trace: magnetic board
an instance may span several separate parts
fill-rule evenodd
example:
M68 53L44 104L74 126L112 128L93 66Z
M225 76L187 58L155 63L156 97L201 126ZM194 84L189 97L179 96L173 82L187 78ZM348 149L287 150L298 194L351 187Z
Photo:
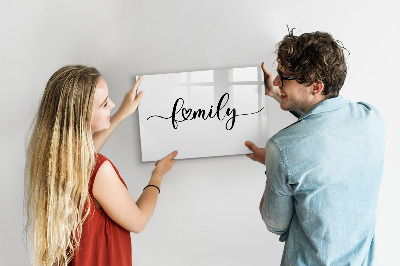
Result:
M258 146L264 147L267 136L267 121L266 98L264 91L263 74L260 67L245 67L239 68L208 70L175 73L144 75L137 92L144 91L144 95L138 108L142 158L143 162L159 160L174 150L178 150L177 159L246 154L251 152L244 144L246 140L251 140Z

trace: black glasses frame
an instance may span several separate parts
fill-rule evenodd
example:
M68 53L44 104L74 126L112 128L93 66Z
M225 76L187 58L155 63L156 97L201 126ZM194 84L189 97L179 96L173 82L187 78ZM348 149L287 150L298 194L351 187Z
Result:
M287 77L283 76L282 72L278 70L277 70L280 80L282 86L283 88L283 81L286 80L295 80L298 78L294 77Z

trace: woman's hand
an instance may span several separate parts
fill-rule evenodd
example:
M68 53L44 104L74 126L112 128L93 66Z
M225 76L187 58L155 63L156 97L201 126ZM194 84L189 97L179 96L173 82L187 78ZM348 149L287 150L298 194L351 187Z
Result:
M96 152L99 152L109 137L120 123L122 121L128 116L135 112L143 95L143 92L140 92L136 97L136 92L139 85L143 77L140 77L135 83L130 91L126 94L120 107L116 113L111 117L110 124L110 128L94 133L92 137L94 146Z
M173 158L179 153L176 150L172 152L172 153L165 157L161 160L155 163L156 167L153 171L153 175L162 176L168 172L172 167L175 162L175 161Z
M264 62L263 62L261 66L262 69L264 74L265 94L273 98L279 102L280 104L281 100L281 96L279 87L273 85L274 78L271 72L265 67Z
M120 116L121 115L122 119L124 119L135 112L143 96L143 91L142 91L137 95L136 96L137 89L142 80L142 76L141 75L137 81L136 81L131 90L127 92L117 112Z

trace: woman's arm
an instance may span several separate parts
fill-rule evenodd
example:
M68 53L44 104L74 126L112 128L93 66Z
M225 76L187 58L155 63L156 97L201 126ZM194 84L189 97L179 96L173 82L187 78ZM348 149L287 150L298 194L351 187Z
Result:
M110 122L110 128L97 132L92 135L93 143L96 152L99 152L107 140L113 132L124 119L135 112L143 95L143 92L140 92L136 97L136 92L139 85L143 77L139 77L139 78L135 83L130 91L127 92L125 96L121 105L115 114L111 117Z
M111 219L127 230L132 232L139 233L145 228L153 213L158 199L159 192L157 188L151 186L146 188L136 202L135 202L126 188L120 180L118 176L110 162L106 161L100 166L93 184L93 193L94 197ZM173 158L177 155L178 151L174 151L156 164L156 168L153 170L151 178L148 184L160 187L163 177L172 167L175 161Z

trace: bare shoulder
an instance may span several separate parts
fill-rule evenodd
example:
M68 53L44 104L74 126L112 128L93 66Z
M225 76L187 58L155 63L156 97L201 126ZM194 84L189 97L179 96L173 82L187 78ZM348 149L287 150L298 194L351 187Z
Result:
M112 164L107 160L100 167L96 175L93 186L93 194L97 201L99 196L100 197L106 195L113 190L118 189L126 189L119 178Z
M114 168L109 160L105 160L102 164L97 172L96 179L98 175L110 174L114 174L117 175L117 174L114 169Z
M93 186L93 195L95 199L103 209L108 216L115 222L124 228L129 231L138 232L137 226L133 222L141 219L140 211L135 202L122 182L119 177L113 166L109 161L105 161L100 167L96 175Z
M104 161L98 170L95 181L99 178L98 177L104 178L105 177L110 177L114 176L114 175L118 177L116 172L110 161L106 160L107 161Z

